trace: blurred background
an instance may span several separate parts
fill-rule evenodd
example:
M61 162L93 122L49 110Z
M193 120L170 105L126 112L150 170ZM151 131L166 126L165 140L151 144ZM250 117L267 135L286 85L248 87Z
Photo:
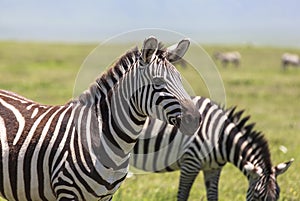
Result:
M0 13L0 40L43 41L92 42L98 42L120 33L135 29L144 28L160 28L173 30L185 34L201 43L218 44L250 44L300 47L300 14L299 9L300 5L299 1L295 0L279 1L281 0L268 0L264 1L256 0L250 1L226 0L221 2L216 0L192 0L183 2L179 0L162 0L141 1L135 0L123 1L117 0L107 1L87 0L89 1L77 0L67 0L63 1L55 0L46 0L42 1L28 0L24 2L13 0L1 0Z

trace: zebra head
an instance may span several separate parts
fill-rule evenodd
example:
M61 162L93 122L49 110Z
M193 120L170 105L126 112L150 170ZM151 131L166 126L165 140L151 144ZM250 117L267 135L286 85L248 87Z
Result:
M140 54L138 70L139 76L137 77L140 90L147 90L148 97L145 97L139 101L139 107L142 114L165 121L179 128L183 132L189 135L193 135L198 128L201 120L200 114L195 107L190 97L184 89L182 82L180 73L176 69L172 63L181 59L188 49L190 42L188 39L184 39L177 44L166 49L159 43L155 37L149 37L144 42Z
M257 166L256 166L249 162L248 161L244 167L244 168L249 176L249 187L247 193L247 201L275 201L279 199L280 191L279 184L278 186L277 180L277 176L283 173L289 168L292 163L294 159L291 159L290 161L283 163L278 164L278 165L271 168L271 173L264 173L263 169Z

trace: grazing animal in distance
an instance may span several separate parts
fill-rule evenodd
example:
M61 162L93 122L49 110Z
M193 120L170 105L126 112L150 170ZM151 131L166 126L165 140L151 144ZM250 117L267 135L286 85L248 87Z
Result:
M181 76L172 63L184 55L190 44L189 40L184 39L171 49L164 48L155 37L149 37L144 41L142 49L134 48L126 53L105 73L96 79L87 90L77 98L59 106L43 105L27 99L11 92L0 89L0 196L8 200L111 200L114 194L126 177L128 171L130 154L147 118L148 117L157 118L182 129L183 133L194 134L201 120L200 114L182 85Z
M211 201L218 200L218 184L221 170L228 161L238 168L248 179L249 185L246 197L247 201L259 200L275 201L279 199L280 189L277 182L277 176L285 172L289 167L293 161L293 159L285 163L281 163L276 166L272 165L268 143L260 132L254 130L254 124L248 122L250 116L242 117L243 111L235 111L235 108L225 110L208 98L198 97L193 98L194 103L198 109L202 116L202 123L199 128L193 136L187 136L182 134L177 128L155 119L149 119L142 132L141 136L133 149L130 164L135 168L150 172L168 172L180 170L180 178L177 199L180 201L186 201L189 196L190 190L199 172L203 170L207 200Z
M300 66L300 57L296 54L284 53L281 58L282 68L285 69L290 65L294 66L297 67L295 66Z
M240 65L241 60L241 56L239 52L235 51L231 52L218 52L214 53L214 57L215 59L220 61L222 63L223 67L227 67L228 63L231 63L235 65L235 67L239 67Z

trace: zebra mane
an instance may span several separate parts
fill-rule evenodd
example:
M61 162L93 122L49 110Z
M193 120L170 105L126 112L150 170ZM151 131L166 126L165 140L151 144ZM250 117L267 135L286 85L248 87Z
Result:
M134 48L128 51L123 55L113 64L111 66L108 70L97 78L96 79L96 83L100 86L102 86L102 83L106 88L107 81L109 80L113 81L114 84L119 81L120 77L121 78L129 71L135 66L133 65L136 60L136 59L140 57L140 53L137 47L134 47Z
M109 80L113 81L114 84L120 80L126 73L133 69L137 65L133 65L140 56L141 52L138 49L138 47L134 47L123 55L113 64L111 66L108 70L97 78L96 79L96 83L100 86L104 86L110 88L107 86L107 81ZM159 41L158 47L156 51L156 55L160 56L164 56L165 54L166 48L164 48L164 45L160 42Z
M80 95L77 99L80 103L87 105L94 103L96 96L96 99L100 98L103 94L105 91L105 95L107 95L118 81L128 72L135 66L134 64L136 61L140 56L140 52L137 47L134 47L121 56L120 56L118 60L110 66L108 70L107 70L98 77L95 80L89 87L89 88Z
M134 47L123 55L113 64L111 66L107 71L102 74L97 78L96 78L95 82L91 84L89 88L78 97L79 98L74 101L78 100L81 103L87 105L93 104L95 100L95 96L97 100L101 96L101 92L102 92L106 91L104 95L108 95L114 87L124 75L130 71L138 65L134 65L135 63L140 57L141 52L138 49L138 47ZM158 47L155 54L159 57L162 58L166 56L166 49L163 44L159 41Z
M264 169L267 174L271 174L272 170L272 165L270 151L269 149L267 140L264 138L263 134L259 131L254 130L255 123L250 123L247 121L251 118L250 117L249 115L244 117L242 117L244 110L236 111L236 107L234 107L227 110L226 109L226 113L228 116L229 121L235 124L237 128L242 133L244 138L252 144L252 146L259 147L260 149L260 154L262 155L261 160L264 160L262 161L258 161L259 165L264 165ZM243 165L245 164L240 164Z
M156 50L156 55L160 57L165 57L166 56L166 52L167 48L165 46L162 42L159 42L158 45L157 52Z

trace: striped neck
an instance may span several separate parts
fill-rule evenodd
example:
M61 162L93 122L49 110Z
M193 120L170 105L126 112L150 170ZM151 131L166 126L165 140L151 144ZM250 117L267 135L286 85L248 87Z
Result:
M250 117L248 116L241 118L243 111L235 112L233 108L228 115L229 121L235 125L231 130L228 136L228 140L227 144L230 148L227 154L229 161L237 167L243 172L245 176L249 177L250 176L245 169L244 166L248 161L255 166L261 167L263 175L270 175L272 172L272 166L270 153L268 143L264 138L261 132L256 131L253 129L255 124L251 124L245 125L247 121Z
M79 135L82 142L88 142L83 146L88 146L89 153L92 157L94 161L98 161L106 167L111 167L114 169L120 169L127 168L129 153L132 149L137 136L135 136L142 128L144 122L141 121L142 125L138 125L138 129L135 133L133 128L131 127L135 125L131 123L129 118L122 113L122 109L118 107L125 107L122 104L127 101L117 102L118 108L113 108L113 101L119 101L114 99L121 89L126 89L123 83L130 79L130 75L135 72L139 58L139 52L136 47L121 57L107 72L98 78L96 80L89 88L76 99L72 101L76 108L76 116L80 117L80 114L87 113L86 118L89 125L79 123L75 126L80 130L86 131L87 135L83 134ZM125 127L119 123L124 120L128 120L129 127ZM106 155L109 151L113 156Z

